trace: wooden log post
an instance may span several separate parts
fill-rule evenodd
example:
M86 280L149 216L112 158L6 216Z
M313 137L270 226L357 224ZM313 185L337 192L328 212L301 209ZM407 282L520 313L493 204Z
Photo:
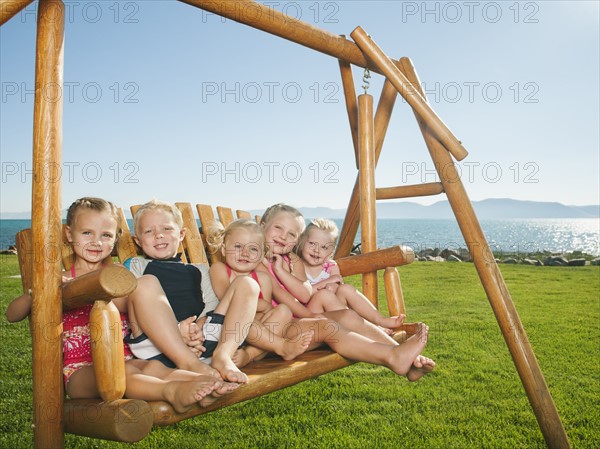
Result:
M396 89L387 79L383 86L374 120L375 142L375 166L376 166L382 149L385 137L395 103L398 96ZM335 258L345 257L350 254L360 221L359 181L358 175L350 198L335 254Z
M97 388L101 398L106 401L112 401L123 398L126 388L123 337L119 312L112 301L107 302L96 300L90 313L90 327L92 356Z
M355 157L356 168L359 169L358 133L358 110L356 94L352 72L352 67L348 62L339 60L339 65L345 101L349 122Z
M40 0L38 9L33 142L32 241L34 256L32 275L32 330L34 442L36 448L64 447L63 420L62 332L61 280L62 210L60 169L62 161L62 113L64 6L60 0Z
M369 253L377 250L377 234L375 184L375 161L373 131L374 126L373 117L373 97L366 94L358 96L359 136L359 164L360 198L361 236L362 253ZM362 280L362 292L377 308L378 302L377 271L363 273Z
M415 112L427 125L429 130L438 138L457 160L462 160L469 154L458 139L457 139L424 99L419 90L409 82L390 58L386 56L383 52L367 34L361 27L357 27L351 34L351 36L366 55L371 58L378 68L392 83Z
M399 274L395 267L387 267L384 272L384 283L388 306L389 316L397 316L401 314L406 315L406 309Z
M472 257L479 276L514 362L548 447L565 449L571 447L559 415L525 331L501 273L494 258L455 166L444 145L433 135L426 122L415 112L417 120L449 201ZM419 89L421 84L409 58L402 58L401 68L410 82Z
M34 1L32 0L0 0L0 26L1 26L13 17L28 5Z

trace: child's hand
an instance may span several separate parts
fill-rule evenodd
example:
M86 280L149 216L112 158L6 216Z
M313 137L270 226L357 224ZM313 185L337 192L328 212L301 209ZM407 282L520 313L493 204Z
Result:
M201 330L201 324L200 327L196 321L196 316L192 316L184 320L179 323L180 334L181 334L183 340L194 353L198 355L205 351L203 344L205 338Z

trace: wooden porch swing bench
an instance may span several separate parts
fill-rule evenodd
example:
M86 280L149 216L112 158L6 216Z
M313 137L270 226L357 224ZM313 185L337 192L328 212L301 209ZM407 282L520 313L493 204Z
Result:
M252 0L181 0L190 5L275 35L336 58L339 65L358 174L350 199L335 255L343 275L362 274L362 292L376 304L378 295L377 270L383 269L390 314L405 313L397 266L412 262L413 256L411 249L399 247L381 250L377 248L375 205L378 200L445 194L456 218L547 445L552 448L569 448L570 444L550 393L501 273L494 259L452 158L461 161L468 153L462 144L430 107L414 67L408 57L395 60L388 57L362 28L358 27L350 34L352 41L305 23ZM119 335L110 336L115 329L104 310L107 300L130 293L137 286L134 277L123 267L113 266L81 277L61 288L61 268L69 266L69 253L58 256L63 245L61 185L53 178L40 173L40 168L61 166L62 130L62 99L50 99L43 93L45 86L63 86L64 5L61 0L39 0L36 59L36 93L34 103L32 214L32 229L19 233L17 241L24 289L31 292L33 300L31 317L33 372L34 439L36 447L64 447L64 432L125 441L135 441L144 437L154 425L167 425L189 417L261 395L346 366L351 362L327 350L312 351L288 362L273 358L248 366L250 382L206 408L194 407L187 413L177 414L168 404L121 399L124 388L114 341L120 341ZM375 171L393 108L399 93L411 108L439 177L440 182L375 188ZM94 342L93 354L103 400L71 400L63 402L61 347L61 308L80 305L92 300L100 318L92 327ZM208 260L191 204L179 203L188 231L182 249L188 261L203 262ZM385 77L377 108L374 114L372 95L356 95L351 66L368 69ZM0 0L0 25L11 19L33 0ZM130 233L126 232L116 248L120 262L136 254ZM216 219L210 206L196 205L202 226ZM360 224L362 255L348 258ZM234 218L233 210L217 208L220 219L225 225ZM239 210L237 216L248 217L248 213Z
M149 402L132 399L123 399L125 388L123 353L119 319L106 312L106 304L114 298L128 295L136 288L137 280L124 266L112 264L101 270L79 277L62 287L62 307L67 309L94 304L90 319L92 334L92 352L100 399L65 399L64 424L66 432L103 439L130 442L139 441L149 433L153 425L164 426L235 403L246 401L347 366L354 363L325 347L304 354L291 361L285 361L277 357L269 357L251 364L244 368L251 381L207 407L194 406L184 413L177 413L168 402L160 401ZM342 275L349 276L376 269L385 269L385 287L388 294L388 307L392 314L406 313L396 267L410 263L414 260L413 251L407 247L397 246L376 252L343 258L338 261ZM176 203L183 216L187 234L180 247L183 262L210 263L204 236L200 232L190 203ZM24 291L30 291L33 252L31 228L19 232L16 239ZM120 224L124 231L116 246L114 255L120 263L142 253L134 242L122 209ZM206 229L217 222L211 205L197 204L197 208L202 230ZM61 248L62 267L66 270L71 268L73 254L70 244L63 244ZM232 209L217 206L219 221L226 225L235 219ZM397 332L395 338L402 338L402 334L414 334L414 323L406 323ZM236 210L237 218L252 218L248 212ZM133 205L132 214L138 208Z

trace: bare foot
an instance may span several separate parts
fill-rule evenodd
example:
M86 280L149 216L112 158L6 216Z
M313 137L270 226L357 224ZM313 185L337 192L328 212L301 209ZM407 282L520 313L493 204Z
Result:
M246 348L241 348L237 350L236 351L233 356L232 359L235 365L239 368L241 368L247 365L252 362L252 359L249 353L244 349Z
M415 360L412 365L408 372L407 377L409 381L416 381L433 370L436 364L433 360L429 358L419 354Z
M283 349L277 353L285 360L292 360L307 350L314 336L314 331L307 331L309 332L302 333L292 340L284 339Z
M248 382L248 378L247 375L240 371L233 361L232 358L227 355L218 354L216 350L213 355L211 364L220 374L222 378L226 381L243 384Z
M207 407L223 396L230 393L239 387L239 384L235 383L226 382L222 382L221 386L216 388L210 394L206 396L199 402L202 407Z
M382 317L376 324L384 328L393 330L394 329L399 328L403 323L406 316L402 314L398 316L388 317Z
M428 326L423 323L419 323L419 329L417 333L409 338L403 343L392 348L387 366L398 375L407 375L417 358L421 353L427 342L428 332Z
M200 402L223 383L215 379L210 381L170 381L165 387L164 395L166 399L178 413L184 413L193 405Z

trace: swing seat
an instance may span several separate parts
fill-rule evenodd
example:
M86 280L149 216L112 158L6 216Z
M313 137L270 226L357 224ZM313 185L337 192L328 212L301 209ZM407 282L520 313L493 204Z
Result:
M103 399L66 399L64 407L64 430L69 433L98 438L126 442L135 442L144 438L154 426L165 426L230 405L248 400L348 366L355 363L324 347L303 354L291 361L285 361L274 354L243 368L250 380L231 393L220 398L208 407L193 406L184 413L177 413L170 404L164 401L149 402L138 400L112 396L112 385L118 382L110 370L96 374L99 390ZM113 298L127 295L134 290L137 282L134 276L123 266L113 264L93 273L78 277L64 286L62 292L63 308L72 308L99 302L108 302ZM397 246L365 254L343 258L337 261L343 277L411 263L414 259L414 252L408 247ZM183 261L191 263L209 263L210 259L191 204L187 203L176 203L183 216L187 234L180 248ZM32 254L31 229L19 231L16 239L24 291L28 291L31 285ZM122 264L126 259L142 254L134 241L124 214L120 209L120 222L123 232L115 249L115 256ZM206 229L218 221L210 205L197 204L196 208L202 229ZM399 283L387 294L389 309L395 311L404 309ZM235 219L233 210L219 205L216 209L220 222L225 226ZM72 258L71 246L63 243L61 256L64 269L70 269ZM101 351L114 352L117 345L124 344L120 341L105 341ZM398 335L414 334L415 325L408 323L396 331ZM252 218L248 212L237 210L235 214L238 218ZM108 384L110 392L104 393L99 386ZM91 326L109 326L109 323L91 323ZM102 330L102 335L110 333L107 328ZM134 214L138 206L132 206L131 210Z

